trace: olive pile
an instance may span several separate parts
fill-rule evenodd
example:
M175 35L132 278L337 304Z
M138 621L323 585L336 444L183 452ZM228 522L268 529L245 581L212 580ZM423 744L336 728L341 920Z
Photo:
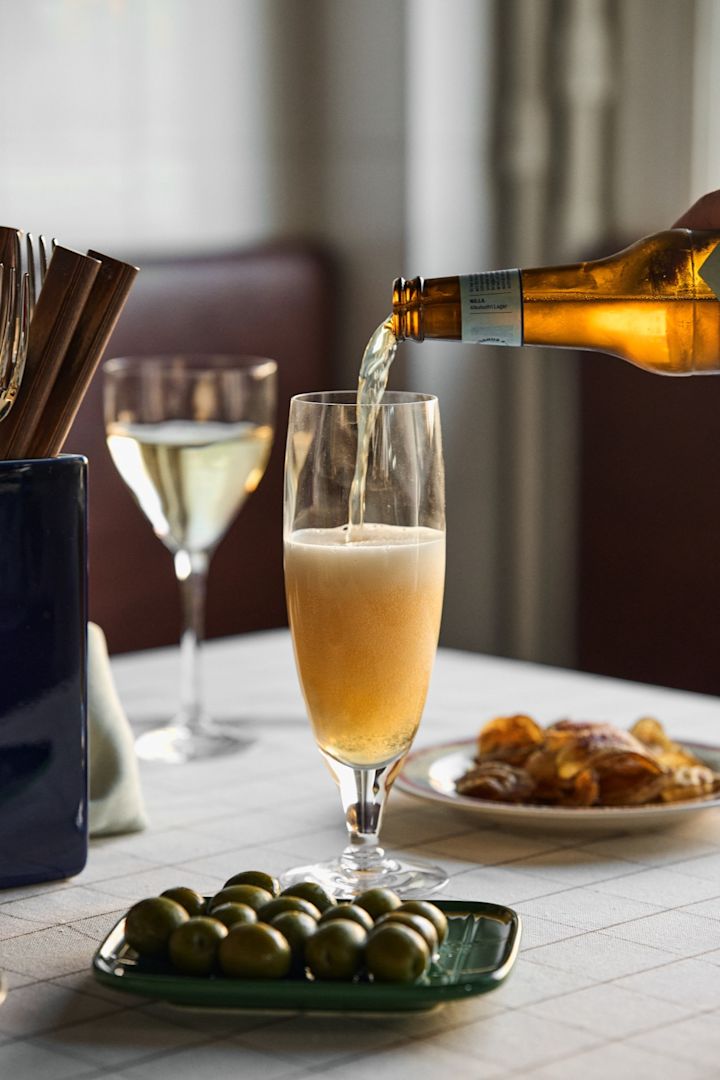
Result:
M447 918L437 906L422 900L403 901L387 888L372 888L351 901L339 903L314 882L302 882L280 891L278 880L263 872L250 870L234 875L209 901L188 887L169 888L160 896L142 900L130 909L125 920L125 940L143 958L169 960L176 972L197 976L220 974L231 977L274 979L293 977L350 981L362 975L383 982L414 982L424 974L447 934Z

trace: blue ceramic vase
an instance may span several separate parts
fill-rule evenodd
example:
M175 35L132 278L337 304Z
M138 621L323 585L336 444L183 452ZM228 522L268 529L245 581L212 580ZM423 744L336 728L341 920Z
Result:
M82 870L87 857L87 739L86 716L87 558L86 526L87 461L78 455L46 459L0 462L0 779L0 888L70 876Z

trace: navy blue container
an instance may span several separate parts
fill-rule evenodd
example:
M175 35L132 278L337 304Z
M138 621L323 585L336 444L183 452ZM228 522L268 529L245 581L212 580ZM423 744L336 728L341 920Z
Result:
M70 876L82 870L87 856L87 739L86 716L87 558L86 524L87 461L78 455L55 458L0 463L0 888Z

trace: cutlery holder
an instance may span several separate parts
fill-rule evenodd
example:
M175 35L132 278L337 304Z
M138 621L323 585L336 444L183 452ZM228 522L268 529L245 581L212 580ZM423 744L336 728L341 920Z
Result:
M0 656L3 665L0 680L0 888L70 876L82 870L87 857L87 735L86 714L87 544L86 540L87 464L85 457L71 455L54 458L0 462Z

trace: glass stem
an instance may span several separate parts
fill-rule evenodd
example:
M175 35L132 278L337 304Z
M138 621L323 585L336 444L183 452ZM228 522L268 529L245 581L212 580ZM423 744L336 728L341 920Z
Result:
M342 853L341 862L348 870L371 871L383 862L385 851L379 844L379 833L384 809L390 786L396 774L398 760L378 768L354 769L331 759L327 759L339 786L349 838L349 843Z
M204 719L201 660L201 647L204 631L207 578L209 558L205 552L188 552L180 550L174 554L175 571L181 592L183 627L181 639L181 672L180 713L182 722L193 732L202 729Z

